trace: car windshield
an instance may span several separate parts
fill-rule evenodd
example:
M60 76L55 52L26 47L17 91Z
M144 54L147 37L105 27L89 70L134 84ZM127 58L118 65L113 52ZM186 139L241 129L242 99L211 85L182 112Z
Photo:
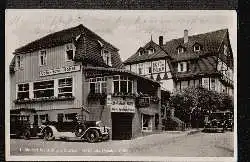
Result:
M96 124L98 127L104 127L104 125L101 121L97 121Z
M224 114L222 113L212 113L210 117L211 120L215 119L220 120L224 119Z

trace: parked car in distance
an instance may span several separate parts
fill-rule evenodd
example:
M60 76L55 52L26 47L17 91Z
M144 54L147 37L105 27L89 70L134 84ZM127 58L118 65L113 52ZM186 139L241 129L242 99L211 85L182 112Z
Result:
M41 126L44 139L48 141L56 139L70 139L75 138L82 139L86 140L91 143L99 141L108 140L110 135L109 132L110 132L110 128L103 125L104 124L100 121L85 121L81 123L75 120L71 121L59 122L54 121L45 123Z
M25 139L30 139L30 137L35 137L40 135L40 128L36 125L30 123L29 116L27 115L22 115L16 114L14 115L10 115L10 136L13 137L19 138L21 137Z
M228 129L233 130L233 129L232 112L228 111L217 111L210 113L208 117L208 121L205 123L204 132L223 132Z

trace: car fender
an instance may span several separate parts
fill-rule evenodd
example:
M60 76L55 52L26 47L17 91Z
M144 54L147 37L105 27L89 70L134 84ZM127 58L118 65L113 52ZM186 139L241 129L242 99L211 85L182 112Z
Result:
M59 137L60 135L58 131L55 126L49 125L47 125L47 126L43 128L43 133L45 129L50 128L52 131L55 138Z
M93 129L98 130L99 134L100 132L101 134L100 129L99 127L91 127L87 128L81 136L80 138L82 138L86 135L89 130Z

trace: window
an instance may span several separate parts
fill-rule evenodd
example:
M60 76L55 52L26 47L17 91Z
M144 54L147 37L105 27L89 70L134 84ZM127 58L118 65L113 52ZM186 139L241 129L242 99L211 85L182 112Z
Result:
M57 121L59 122L63 122L64 115L62 114L64 113L61 113L57 114Z
M106 65L112 66L111 59L111 53L110 52L106 50L102 50L102 54L101 54L103 58L105 64L108 64Z
M143 65L143 63L140 64L138 64L138 74L140 74L140 75L144 74L143 68L144 70Z
M17 97L17 99L22 99L29 98L29 84L27 83L25 84L18 84Z
M69 97L73 96L72 93L72 88L73 90L72 85L73 85L72 81L72 78L65 78L63 79L59 79L58 82L58 97Z
M215 90L215 79L213 78L211 78L211 82L210 86L211 90Z
M184 48L183 47L179 47L178 50L178 54L179 54L184 52Z
M47 51L43 50L41 52L40 50L39 60L40 66L43 66L47 64L47 57L46 52Z
M23 56L19 56L21 55L17 56L16 57L16 69L20 69L23 68Z
M152 131L152 116L144 114L142 114L142 131Z
M160 61L156 61L152 62L153 69L153 73L164 72L165 70L165 60L158 60Z
M90 81L90 93L106 93L107 91L107 82L106 84L107 78L105 77L99 77L95 78L91 78Z
M200 51L200 46L199 45L195 45L194 48L194 52L196 52Z
M120 92L125 93L132 93L133 91L133 86L132 79L128 78L130 77L125 76L121 76L117 75L119 76L114 76L113 79L113 89L114 87L113 92L116 93Z
M72 61L74 57L75 52L74 45L72 44L67 44L66 47L66 60L68 61Z
M65 119L68 120L72 120L70 121L75 120L76 120L77 114L78 113L68 113L70 114L65 114Z
M148 48L148 54L152 54L156 51L155 50L154 48L150 48L149 50Z
M51 81L35 82L34 85L34 91L33 89L34 94L34 98L49 97L54 96L54 82L52 79Z
M178 72L187 72L185 71L189 70L189 66L187 62L182 62L178 63Z

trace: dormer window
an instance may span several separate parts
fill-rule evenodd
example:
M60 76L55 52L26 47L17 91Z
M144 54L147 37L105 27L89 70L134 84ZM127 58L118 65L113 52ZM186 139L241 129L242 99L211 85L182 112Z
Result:
M155 50L154 48L150 48L149 50L148 48L148 54L152 54L156 51Z
M195 45L194 48L194 52L199 52L201 49L200 45Z
M184 52L184 48L182 47L180 47L176 50L178 50L178 54L179 54Z
M143 50L139 51L139 56L143 55L143 51L141 51Z
M110 65L108 66L112 66L111 59L111 53L107 50L102 50L102 54L101 54L103 58L105 64Z
M75 48L73 44L67 44L66 47L66 61L73 61L74 56L75 52Z

